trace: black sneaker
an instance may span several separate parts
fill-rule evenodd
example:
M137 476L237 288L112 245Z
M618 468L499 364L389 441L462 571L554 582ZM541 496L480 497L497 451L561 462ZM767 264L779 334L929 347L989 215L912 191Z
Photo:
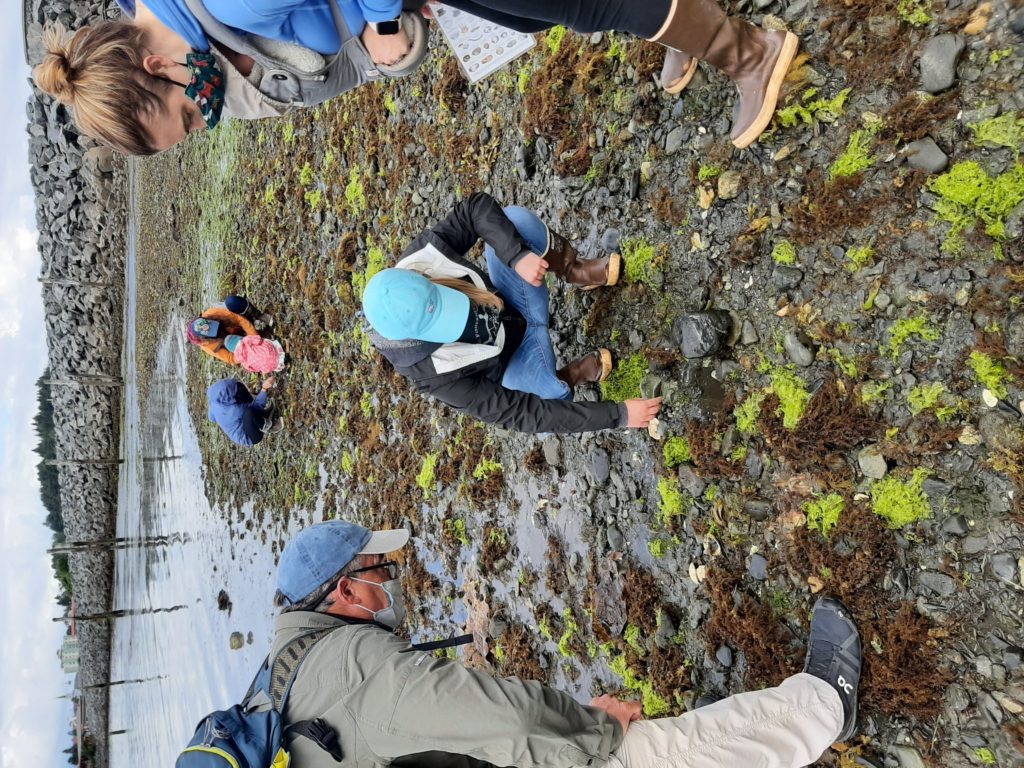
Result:
M861 675L863 657L859 633L843 604L834 598L825 597L818 600L815 604L811 623L807 657L803 671L828 683L837 691L842 702L844 717L843 729L836 740L840 742L848 741L856 731L857 694Z

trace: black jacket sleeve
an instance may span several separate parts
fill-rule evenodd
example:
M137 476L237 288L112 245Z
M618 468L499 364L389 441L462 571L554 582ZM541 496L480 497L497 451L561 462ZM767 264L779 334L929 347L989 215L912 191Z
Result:
M484 421L508 429L525 433L547 432L568 434L624 427L627 421L625 405L612 402L575 402L567 400L546 400L532 394L506 388L479 375L470 375L435 387L420 385L420 388L445 403Z
M446 218L434 226L431 231L458 254L466 254L481 238L491 246L500 260L509 267L514 267L515 262L531 251L496 201L488 194L479 192L471 195L468 199L458 202Z

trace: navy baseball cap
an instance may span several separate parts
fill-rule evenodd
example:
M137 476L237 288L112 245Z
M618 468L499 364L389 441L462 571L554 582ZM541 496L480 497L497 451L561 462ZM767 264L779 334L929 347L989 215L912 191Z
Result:
M448 343L457 341L465 329L470 313L470 301L467 295L455 289L435 284L419 272L400 268L389 268L373 276L366 287L363 298L363 309L368 320L375 330L386 339L395 340L413 339L427 342Z
M278 590L292 603L300 602L335 576L357 556L363 554L384 554L401 549L409 540L409 532L404 529L373 531L357 524L342 520L329 520L303 529L287 544L280 558L278 572Z

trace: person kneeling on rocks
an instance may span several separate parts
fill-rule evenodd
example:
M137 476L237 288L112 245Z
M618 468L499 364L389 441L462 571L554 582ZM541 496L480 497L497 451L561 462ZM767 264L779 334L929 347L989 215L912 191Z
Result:
M661 398L622 402L572 402L574 388L604 380L612 370L611 352L601 348L557 370L548 327L549 294L543 279L549 270L566 282L586 288L616 284L622 264L620 255L582 261L567 240L553 232L532 212L515 206L502 210L491 196L480 192L457 204L444 220L415 239L396 266L373 275L364 292L363 305L374 346L420 391L484 421L525 433L573 433L622 427L645 428L660 409ZM481 238L485 240L486 274L463 257Z
M653 768L716 768L747 765L795 768L815 762L833 742L849 740L855 732L862 654L859 633L843 605L831 598L818 599L814 609L804 670L775 687L735 695L676 717L641 720L641 704L604 695L585 705L539 682L496 677L415 648L393 633L406 615L397 565L383 556L406 545L410 535L404 529L376 532L340 519L302 529L284 549L279 565L275 603L283 609L276 620L272 656L297 647L302 656L284 712L285 726L318 717L341 753L339 762L311 739L293 735L287 745L294 768L344 768L360 766L461 766Z
M220 426L229 439L236 444L249 447L260 443L266 435L275 434L283 429L283 419L276 415L276 410L269 401L269 390L276 384L272 376L262 382L260 393L254 398L244 384L236 379L226 379L215 383L207 389L209 419Z
M230 365L238 365L249 371L266 374L282 370L285 364L285 351L277 340L264 339L254 322L272 325L272 319L268 314L258 312L245 297L230 295L222 303L209 308L186 324L186 334L189 341L206 353Z

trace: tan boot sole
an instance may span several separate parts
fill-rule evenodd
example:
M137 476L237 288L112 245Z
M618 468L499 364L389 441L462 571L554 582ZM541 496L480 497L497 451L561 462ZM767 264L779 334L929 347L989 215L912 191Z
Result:
M697 58L692 58L690 66L683 74L679 81L670 87L663 87L664 92L671 95L676 95L682 92L689 85L696 73L698 62Z
M581 290L586 291L591 291L601 287L610 287L616 285L620 279L621 271L621 255L618 253L612 253L609 257L607 276L606 282L601 285L595 285L582 287Z
M779 93L784 82L790 66L799 49L800 39L794 34L788 31L766 90L764 102L754 122L732 142L736 147L742 149L747 147L759 138L770 122L776 109Z
M605 381L610 375L613 369L613 359L610 350L601 347L598 351L600 357L602 369L602 373L599 382Z

